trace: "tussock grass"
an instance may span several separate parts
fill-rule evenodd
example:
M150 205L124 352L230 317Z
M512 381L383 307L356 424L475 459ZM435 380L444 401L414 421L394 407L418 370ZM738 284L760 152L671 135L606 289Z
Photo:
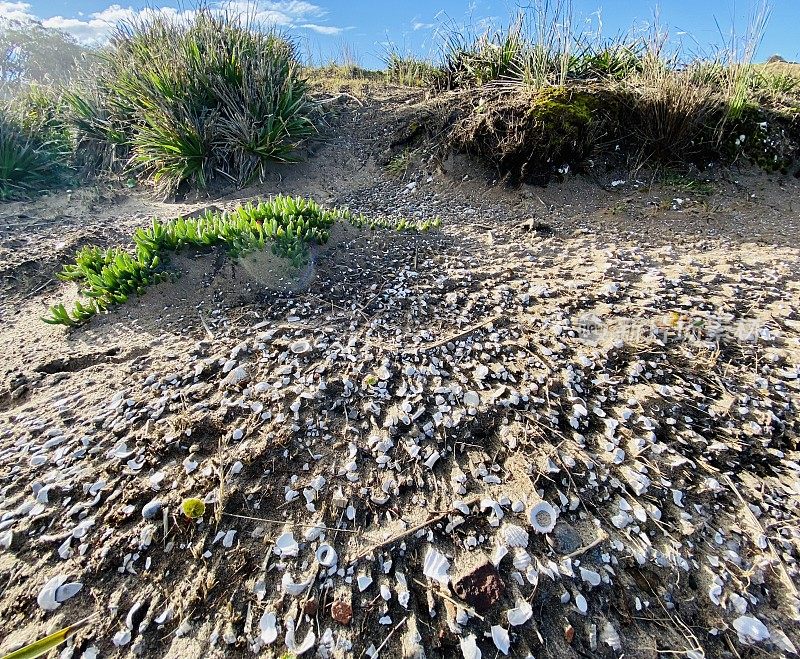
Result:
M205 189L214 179L226 180L242 187L263 176L269 163L296 161L298 148L316 132L317 105L311 101L294 44L283 35L251 22L247 17L200 8L187 25L157 13L117 26L109 45L93 54L92 65L81 68L81 75L60 91L31 87L18 102L25 129L41 143L53 143L56 137L71 154L71 165L86 171L103 170L135 176L167 197L184 185Z
M218 175L243 186L262 175L269 161L289 161L302 141L316 133L312 117L314 108L308 99L293 44L275 32L260 30L233 14L217 14L202 8L187 27L158 15L120 26L112 40L111 49L103 55L96 84L101 107L93 106L89 97L73 97L71 105L77 111L79 103L91 137L104 139L113 147L122 142L130 151L129 166L165 194L174 193L184 181L203 189Z
M0 201L25 198L43 190L52 188L60 183L65 172L59 144L52 141L37 138L29 133L22 124L6 114L0 112Z

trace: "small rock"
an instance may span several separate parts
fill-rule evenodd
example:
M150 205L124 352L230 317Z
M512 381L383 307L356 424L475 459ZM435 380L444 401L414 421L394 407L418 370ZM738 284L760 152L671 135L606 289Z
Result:
M557 523L551 535L547 536L548 542L555 551L560 554L565 555L571 554L579 549L583 546L583 542L579 533L570 525L562 521Z
M349 625L352 619L352 607L345 602L337 601L332 604L331 613L333 619L340 624L345 625Z
M144 519L151 520L156 518L161 512L163 505L161 501L157 499L153 499L142 507L142 516Z
M505 585L497 569L490 563L485 563L453 582L453 589L457 596L464 600L479 613L486 613L501 597L505 589Z

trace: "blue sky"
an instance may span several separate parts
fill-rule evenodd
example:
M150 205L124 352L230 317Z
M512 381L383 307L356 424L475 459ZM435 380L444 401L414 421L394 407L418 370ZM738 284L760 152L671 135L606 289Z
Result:
M366 66L378 67L387 43L393 43L403 51L432 56L437 52L437 29L445 22L478 25L500 25L518 10L519 3L505 0L477 0L469 3L450 0L407 0L400 2L348 0L274 0L258 3L260 18L280 26L297 38L305 52L317 61L352 53ZM720 29L727 38L733 27L740 36L746 32L748 18L760 0L661 0L657 2L630 0L573 0L574 22L595 29L600 15L604 35L612 36L635 25L642 29L653 20L654 8L658 6L661 25L669 28L673 40L679 40L693 52L707 52L710 47L722 41ZM179 14L192 6L190 2L158 2L86 0L0 0L0 17L39 19L46 25L66 29L83 41L102 41L113 23L149 8ZM800 0L775 0L772 4L772 14L757 56L759 60L777 52L789 60L800 61Z

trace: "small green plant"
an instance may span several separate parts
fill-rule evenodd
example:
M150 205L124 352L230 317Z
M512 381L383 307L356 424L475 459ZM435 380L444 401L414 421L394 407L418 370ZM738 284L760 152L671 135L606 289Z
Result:
M401 179L406 177L412 162L412 151L407 148L393 156L387 165L386 168L389 173Z
M205 513L205 503L200 499L191 497L183 500L181 504L181 510L188 519L193 520L201 518Z
M58 277L63 280L76 282L83 297L89 298L87 304L78 300L70 313L63 304L52 306L44 322L72 327L83 324L95 314L127 301L131 295L142 295L150 284L164 281L168 275L162 268L163 257L187 247L206 248L225 246L232 258L254 251L263 251L268 245L273 254L290 260L296 268L306 262L311 246L327 244L333 224L342 220L357 228L390 229L401 231L425 231L440 226L441 221L437 219L419 221L379 219L368 219L362 215L355 215L344 209L325 209L313 200L299 197L278 196L268 201L247 204L229 212L220 213L209 211L197 218L180 218L166 223L154 218L150 227L137 229L133 235L135 255L119 247L105 249L95 246L85 246L75 255L75 262L64 267Z
M687 192L691 192L701 195L710 195L714 192L714 188L711 182L707 181L702 181L672 170L668 170L661 179L664 184L677 188L682 191Z

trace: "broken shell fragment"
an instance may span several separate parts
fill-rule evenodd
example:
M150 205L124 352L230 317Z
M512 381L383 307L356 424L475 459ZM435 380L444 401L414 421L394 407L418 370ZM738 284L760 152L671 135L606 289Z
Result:
M276 623L276 616L270 612L265 612L262 616L259 622L260 638L264 644L269 645L274 642L277 638L278 633Z
M460 640L460 647L464 659L481 659L482 653L477 644L475 634L470 634L470 635Z
M513 626L518 626L523 624L529 620L532 616L532 607L530 603L524 600L518 602L516 607L506 611L506 614L509 624Z
M504 655L508 655L510 648L510 638L507 630L498 624L491 627L492 639L495 645Z
M423 572L426 577L439 582L442 586L447 586L450 578L447 573L451 564L444 555L432 547L430 547L427 552L424 559Z
M284 591L290 595L296 596L301 594L312 584L312 579L304 582L294 582L292 577L287 571L282 575L281 584Z
M327 544L323 544L316 550L316 560L324 567L333 567L337 562L337 553L331 545Z
M508 547L516 548L517 547L527 547L529 540L529 533L519 526L514 524L505 524L502 531L505 541Z
M279 536L275 543L275 551L281 558L288 557L297 556L299 551L299 545L295 540L292 532L285 532Z
M292 343L289 347L290 351L295 354L303 354L311 350L311 346L309 342L301 339Z
M545 501L538 501L535 505L531 506L529 514L529 521L535 532L542 534L548 534L554 529L557 517L557 511L552 505Z
M46 611L52 611L58 608L60 604L56 597L56 592L68 578L67 575L56 575L46 582L37 597L37 602L42 609Z

